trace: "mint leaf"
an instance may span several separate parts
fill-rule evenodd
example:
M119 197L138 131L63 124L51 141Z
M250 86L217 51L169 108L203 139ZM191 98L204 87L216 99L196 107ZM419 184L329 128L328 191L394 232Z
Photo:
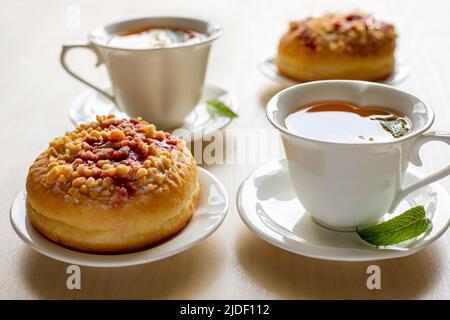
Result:
M218 113L225 116L231 118L235 118L239 116L222 102L216 99L212 100L207 101L207 110L210 115L210 116L214 118L217 113Z
M408 127L408 122L404 119L400 118L395 120L380 121L381 126L387 131L395 138L398 138L407 134L410 130Z
M359 230L357 230L358 235L365 241L376 246L388 246L400 243L412 239L425 232L431 230L432 226L432 222L426 218L425 208L421 205L406 211L400 215L380 224Z
M171 41L171 43L181 43L186 41L185 37L185 33L178 31L172 30L167 28L162 31L166 34L166 35Z

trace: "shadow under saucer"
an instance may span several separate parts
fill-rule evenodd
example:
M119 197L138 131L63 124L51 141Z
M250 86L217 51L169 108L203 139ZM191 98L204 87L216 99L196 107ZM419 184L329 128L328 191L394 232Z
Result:
M430 265L441 267L442 246L439 242L413 255L396 259L381 260L372 262L342 262L322 260L303 256L288 252L270 244L253 234L248 230L244 230L239 236L238 244L236 248L238 260L248 275L262 287L272 292L276 298L293 299L416 299L421 297L435 286L439 279L439 270L429 270ZM381 271L381 290L369 290L366 284L368 276L367 267L373 264L379 266Z
M66 286L67 277L66 268L70 265L44 256L27 247L23 248L22 257L19 267L25 282L29 284L36 297L40 299L190 299L196 296L204 287L208 286L221 271L220 262L220 255L211 243L215 238L212 237L189 250L162 260L137 266L116 268L98 268L81 266L81 290L68 290Z

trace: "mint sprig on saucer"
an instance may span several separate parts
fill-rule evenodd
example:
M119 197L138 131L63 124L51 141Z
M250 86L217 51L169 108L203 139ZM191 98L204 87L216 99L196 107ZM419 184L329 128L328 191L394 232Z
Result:
M400 243L414 238L432 229L432 223L430 219L426 218L426 213L423 205L418 206L410 209L396 217L380 224L362 229L357 230L358 235L365 241L376 246L388 246Z
M238 115L222 102L216 99L214 99L206 102L207 106L207 110L210 116L213 118L218 114L231 118L235 118L239 116Z

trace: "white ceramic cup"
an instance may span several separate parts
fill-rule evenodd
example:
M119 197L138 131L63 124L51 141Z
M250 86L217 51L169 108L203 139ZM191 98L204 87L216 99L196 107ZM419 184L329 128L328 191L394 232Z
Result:
M222 31L218 25L205 21L196 19L175 17L148 17L109 24L96 29L89 34L87 43L63 44L60 60L63 67L69 74L113 101L121 110L131 116L140 116L144 119L155 124L160 129L174 128L182 123L187 115L194 109L201 97L211 43L221 35ZM170 27L191 30L206 34L205 38L198 42L181 44L176 46L144 49L134 49L110 46L108 42L111 34L140 29L147 26ZM92 50L97 58L97 66L105 63L113 89L113 95L107 92L85 80L71 70L66 63L66 55L69 50L75 48L84 48Z
M410 186L402 186L403 177L410 162L418 166L422 165L418 152L423 144L430 141L443 141L450 145L450 133L426 132L432 125L434 118L433 109L416 97L399 89L376 83L360 81L333 80L312 82L293 86L278 93L267 104L267 118L280 131L288 163L289 172L292 184L298 198L304 207L317 222L331 228L341 230L350 230L375 223L387 212L392 212L404 197L415 190L442 178L450 174L450 165ZM349 143L329 142L306 138L288 130L285 125L285 119L296 106L328 100L349 102L361 105L372 105L389 107L412 120L412 130L407 135L384 142L367 142Z

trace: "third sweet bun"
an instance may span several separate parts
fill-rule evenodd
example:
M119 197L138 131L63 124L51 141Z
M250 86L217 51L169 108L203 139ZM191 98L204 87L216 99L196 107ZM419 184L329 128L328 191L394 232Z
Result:
M95 122L84 124L60 137L51 141L47 149L38 157L29 170L26 186L27 196L27 213L31 223L37 230L52 241L77 250L96 253L120 253L138 250L170 237L184 228L190 219L197 205L200 190L195 161L183 141L165 132L156 130L155 126L140 119L116 119L112 116L98 116Z
M311 17L297 22L291 22L288 32L281 38L275 63L281 74L301 82L329 79L349 79L373 81L380 80L387 77L393 72L395 64L394 56L396 45L396 31L393 25L374 18L371 14L355 11L347 14L335 13L328 13L320 17Z

